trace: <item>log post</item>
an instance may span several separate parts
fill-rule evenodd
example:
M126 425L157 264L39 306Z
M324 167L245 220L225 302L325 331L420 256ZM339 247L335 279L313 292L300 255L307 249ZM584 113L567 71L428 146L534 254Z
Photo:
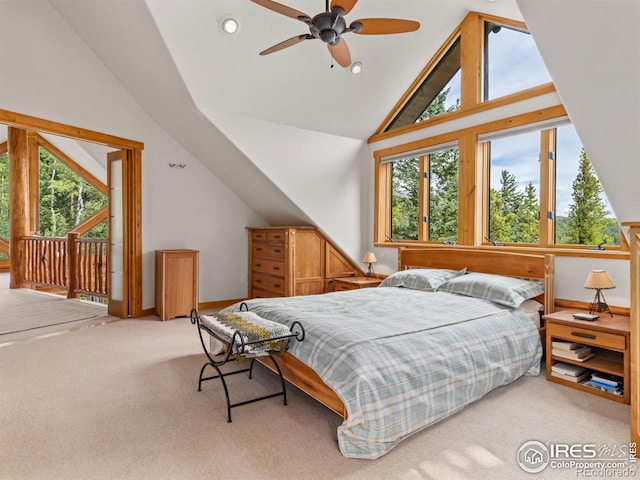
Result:
M67 232L67 270L68 274L67 281L67 298L75 298L75 291L77 287L77 281L78 263L79 259L77 253L77 241L79 237L79 234L75 232Z
M13 127L8 127L9 180L10 188L9 192L10 230L9 254L10 260L10 288L23 288L24 265L20 248L20 238L30 234L29 229L30 224L29 215L30 202L29 198L29 161L28 134L26 130Z

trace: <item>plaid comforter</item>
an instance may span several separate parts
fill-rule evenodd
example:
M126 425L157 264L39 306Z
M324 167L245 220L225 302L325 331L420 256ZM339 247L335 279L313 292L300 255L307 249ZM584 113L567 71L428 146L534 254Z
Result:
M340 451L347 457L372 459L383 455L410 435L448 416L497 387L511 383L523 375L538 375L542 351L538 331L527 314L483 300L442 292L429 292L393 287L364 289L307 296L249 300L248 308L265 318L290 326L296 319L304 325L306 337L304 342L293 342L289 351L304 363L313 368L328 386L332 388L345 404L348 417L338 429Z

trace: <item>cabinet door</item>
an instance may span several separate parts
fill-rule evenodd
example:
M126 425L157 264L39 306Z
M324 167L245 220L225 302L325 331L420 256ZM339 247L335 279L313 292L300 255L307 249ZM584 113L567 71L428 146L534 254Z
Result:
M308 230L298 229L291 232L291 238L293 283L293 295L304 295L315 294L324 292L324 267L323 254L324 240L316 230Z
M188 316L193 308L198 308L198 252L190 250L175 250L171 251L161 251L156 254L156 312L163 321L180 316Z
M327 242L325 250L326 262L326 279L357 275L357 271L349 261L339 252Z

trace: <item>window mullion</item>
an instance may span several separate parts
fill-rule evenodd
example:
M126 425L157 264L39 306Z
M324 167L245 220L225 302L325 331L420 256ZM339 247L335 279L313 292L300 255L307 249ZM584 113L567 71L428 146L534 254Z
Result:
M555 244L555 196L556 144L556 129L550 129L541 131L540 151L540 237L539 241L541 246L547 246Z
M430 174L429 155L422 155L420 158L420 170L419 195L419 220L418 237L419 241L424 242L429 241L429 190Z

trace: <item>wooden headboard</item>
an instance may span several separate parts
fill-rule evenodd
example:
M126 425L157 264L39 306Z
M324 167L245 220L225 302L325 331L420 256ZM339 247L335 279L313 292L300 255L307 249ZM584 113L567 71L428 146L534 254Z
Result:
M544 306L544 313L552 313L554 309L554 255L549 254L543 255L524 254L484 249L445 248L418 248L408 247L398 249L398 267L400 271L409 268L445 268L458 270L465 268L470 272L481 272L530 279L540 280L544 282L544 291L543 298L539 299Z

